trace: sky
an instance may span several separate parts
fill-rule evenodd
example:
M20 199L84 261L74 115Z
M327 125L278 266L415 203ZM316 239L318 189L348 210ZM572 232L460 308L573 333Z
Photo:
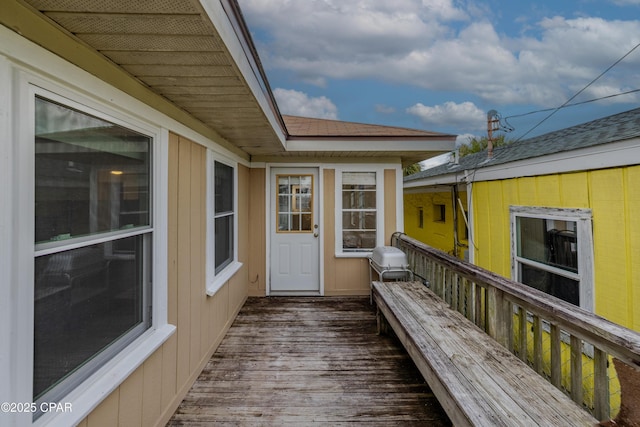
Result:
M459 135L458 142L486 135L488 111L494 110L513 131L506 133L508 140L522 139L640 107L640 85L640 0L539 0L535 2L504 0L238 0L282 114L414 128ZM556 109L569 101L580 105Z

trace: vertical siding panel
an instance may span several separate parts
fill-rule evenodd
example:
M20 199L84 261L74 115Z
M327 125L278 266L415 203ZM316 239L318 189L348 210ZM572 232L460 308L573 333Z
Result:
M488 203L488 184L484 182L473 183L472 197L473 199L474 230L473 231L475 243L475 263L485 268L490 269L491 261L491 230L489 218Z
M191 143L190 174L190 226L188 234L190 238L190 257L188 261L190 277L190 301L189 305L190 317L190 372L196 369L202 356L201 349L200 322L202 300L205 295L205 285L201 277L201 256L205 246L201 245L203 232L201 225L204 204L201 198L201 190L204 183L202 176L202 166L204 148Z
M168 182L168 248L167 252L168 260L167 272L168 276L168 323L173 324L177 324L177 309L178 281L177 277L178 273L177 264L178 230L178 193L179 171L179 149L180 145L178 136L172 133L169 136Z
M87 418L87 427L112 427L118 425L119 411L119 389L112 393L95 408Z
M510 263L505 263L505 252L510 254L510 249L508 227L508 209L503 205L502 192L502 185L501 181L487 182L488 190L486 212L488 214L491 233L490 238L487 242L492 242L489 246L491 263L489 269L499 274L510 277ZM505 223L505 217L507 218Z
M621 296L627 296L627 283L625 261L626 238L623 190L624 186L621 168L595 171L590 173L591 198L593 207L594 227L595 283L603 284L595 288L596 313L623 325L628 325L629 321L626 310L620 309Z
M392 169L385 169L384 172L384 229L384 239L385 245L389 245L391 236L397 229L396 201L397 197L396 190L396 170Z
M168 301L168 323L177 325L178 279L177 259L178 235L178 186L179 176L178 172L179 158L179 137L171 132L169 136L168 183ZM173 334L162 347L163 359L161 399L163 408L168 406L177 392L177 335Z
M324 237L324 280L325 294L330 295L336 290L336 277L335 238L335 230L337 225L335 223L335 169L325 169L323 175L323 180L324 192L323 196L324 202L324 209L323 213L324 221L324 226L321 232Z
M520 204L524 206L539 206L536 184L536 179L531 177L518 179L518 184L520 199Z
M536 185L537 193L539 198L538 202L540 206L553 207L557 207L561 205L560 186L560 180L558 175L548 175L544 176L536 177Z
M589 197L589 191L587 173L583 172L578 173L564 174L560 176L561 193L560 195L561 199L560 203L562 207L573 208L590 208Z
M188 380L190 372L190 319L190 237L190 208L191 204L190 195L190 175L191 143L180 137L178 164L178 222L177 255L177 334L178 338L177 349L177 386L180 390Z
M625 189L627 196L627 231L628 241L627 260L629 284L628 285L628 309L630 312L630 324L624 325L637 331L640 330L640 309L634 309L634 307L640 307L640 222L637 217L640 212L640 166L635 166L628 169L625 185Z
M161 400L162 408L166 409L171 403L178 391L177 386L177 335L174 334L163 344L162 349L163 354L162 359L162 369L161 373L162 377L161 392Z
M137 368L120 387L119 392L119 402L118 425L125 426L134 426L141 425L142 421L143 405L143 368Z
M246 245L248 248L248 264L249 294L252 296L265 296L266 292L266 229L265 225L266 219L265 187L266 183L266 170L262 168L260 169L251 169L249 179L249 188L245 190L248 195L248 217L249 225Z
M143 373L142 390L141 394L142 398L142 426L152 426L156 424L161 414L162 410L161 402L162 398L160 391L162 388L162 351L160 350L155 352L151 357L146 360L141 369ZM125 425L137 425L135 424L122 424Z
M250 173L248 168L238 164L238 207L237 211L238 219L238 261L243 263L243 267L233 277L230 285L232 290L231 300L232 310L233 312L239 305L243 304L248 293L248 289L249 279L248 275L249 255L249 212L250 188L249 184L250 180ZM259 239L256 239L256 245L259 245Z

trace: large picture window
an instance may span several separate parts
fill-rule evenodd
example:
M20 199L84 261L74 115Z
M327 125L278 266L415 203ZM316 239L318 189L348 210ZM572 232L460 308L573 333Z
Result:
M589 310L593 310L593 292L591 212L587 210L576 210L541 208L511 207L511 218L514 238L512 243L513 277L518 281L573 304Z
M378 238L378 218L377 176L376 172L343 172L341 193L342 197L342 206L341 210L342 216L342 251L347 252L367 252L376 247Z
M33 394L33 402L58 401L65 395L150 327L151 289L151 160L152 138L112 122L42 97L35 97L35 254Z

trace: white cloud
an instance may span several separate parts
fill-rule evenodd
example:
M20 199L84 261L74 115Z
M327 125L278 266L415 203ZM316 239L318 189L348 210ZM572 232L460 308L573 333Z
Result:
M289 0L241 0L242 8L252 27L270 36L261 38L260 52L266 67L292 71L299 80L322 86L329 84L327 79L375 79L441 91L463 91L473 93L488 104L529 103L547 107L560 105L630 49L636 41L629 34L640 34L640 20L617 21L588 17L575 18L551 17L534 24L527 21L524 36L507 37L495 27L489 10L477 2L460 2L452 0L369 0L365 2L352 0L297 1ZM640 64L640 50L615 69L619 73L609 73L600 83L614 90L625 88ZM640 0L617 0L637 5Z
M419 103L407 109L407 113L417 116L425 123L432 125L436 125L440 127L453 126L459 129L468 130L477 130L486 127L486 114L470 102L464 102L460 104L452 102L446 102L445 104L431 107Z
M319 97L310 97L306 94L299 91L276 88L273 92L280 110L282 114L325 119L338 119L338 113L337 107L327 98L323 96Z

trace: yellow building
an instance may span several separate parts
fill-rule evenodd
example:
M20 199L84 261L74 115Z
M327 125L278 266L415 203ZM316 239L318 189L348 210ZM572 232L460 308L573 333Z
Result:
M431 246L463 259L468 260L469 253L468 248L468 230L467 225L468 219L466 187L458 185L437 186L426 191L420 189L416 190L406 189L404 195L404 213L405 233Z
M428 228L430 236L423 236L409 223L417 205L427 205L434 199L430 192L445 185L466 187L469 216L469 241L471 262L502 275L532 286L634 330L640 330L640 229L634 216L640 212L640 192L636 189L640 170L640 108L495 149L491 160L485 152L464 157L456 164L444 165L404 178L406 231L449 252L451 245L437 244L437 227ZM439 192L440 200L445 201L446 193Z

